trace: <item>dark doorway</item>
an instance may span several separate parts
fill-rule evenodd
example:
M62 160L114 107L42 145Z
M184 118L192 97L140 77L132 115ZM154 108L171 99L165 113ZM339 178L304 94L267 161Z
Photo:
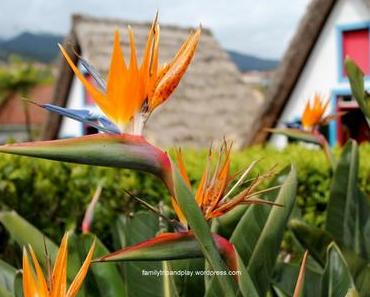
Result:
M351 96L344 96L337 99L337 113L345 113L341 116L337 118L337 129L338 143L342 146L351 138L355 140L359 143L370 141L370 129L365 118L358 105L356 101L352 100Z

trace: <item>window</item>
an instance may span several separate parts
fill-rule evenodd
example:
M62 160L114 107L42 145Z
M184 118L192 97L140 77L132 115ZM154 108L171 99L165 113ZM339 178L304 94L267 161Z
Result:
M366 75L370 75L370 58L369 35L369 28L367 25L357 29L343 30L341 32L341 40L342 54L341 52L342 66L344 60L347 56L353 59L359 66ZM341 75L346 78L346 74L345 67L342 67Z
M359 66L365 74L370 74L369 53L369 31L366 27L366 29L350 31L343 31L343 58L348 56L352 58ZM344 70L344 75L346 75Z

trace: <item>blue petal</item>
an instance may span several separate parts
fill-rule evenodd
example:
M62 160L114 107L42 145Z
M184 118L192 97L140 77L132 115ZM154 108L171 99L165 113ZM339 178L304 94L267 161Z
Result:
M105 81L98 72L93 66L89 64L89 62L80 56L79 57L80 61L83 66L87 71L95 80L99 87L102 91L106 92L106 83Z
M116 131L113 133L117 134L119 134L121 133L118 127L112 122L107 118L103 116L101 116L97 119L102 126L112 131Z
M67 117L83 123L95 128L103 132L114 134L120 134L119 129L111 122L103 116L95 114L88 110L84 109L73 109L63 108L55 105L49 104L38 105L43 108L49 111L54 112ZM102 123L102 126L97 123L98 122Z

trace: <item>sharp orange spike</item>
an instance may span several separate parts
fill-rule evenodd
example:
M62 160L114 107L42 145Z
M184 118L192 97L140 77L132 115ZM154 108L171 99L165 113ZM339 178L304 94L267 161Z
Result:
M38 296L37 289L36 281L29 261L29 257L26 248L23 248L23 292L25 297L31 297Z
M69 288L66 297L75 297L80 289L88 271L91 262L95 249L95 240L94 240L93 244L92 244L83 264L80 269Z
M177 149L179 150L176 150L176 160L180 173L188 187L191 189L191 184L189 178L187 174L185 165L184 163L181 149Z
M41 296L48 296L48 286L43 272L35 254L32 248L31 247L29 248L33 263L34 268L35 267L38 283L38 291L40 292Z
M114 41L112 55L110 68L108 76L107 89L107 94L109 98L110 103L110 107L109 114L113 118L115 122L118 122L120 117L120 111L123 107L121 103L124 90L124 84L122 83L127 75L127 67L125 62L124 57L120 43L120 39L119 30L115 30Z
M158 83L155 88L153 96L149 102L150 110L152 110L168 98L176 88L189 65L193 57L199 42L201 32L200 28L194 32L185 44L185 46L180 49L180 53L176 56L174 60L170 65L167 71Z
M178 204L175 198L173 197L171 197L171 203L174 210L179 220L183 225L183 226L187 226L187 221L185 216L182 211L178 205Z
M323 119L323 117L328 106L329 102L329 99L324 102L319 94L315 94L313 100L312 105L310 101L307 101L302 117L302 124L304 128L312 128L317 125L320 125Z
M63 288L65 291L66 285L66 275L67 271L66 270L68 254L68 233L66 233L63 238L60 247L58 251L53 270L52 275L52 285L50 297L58 297L63 296Z

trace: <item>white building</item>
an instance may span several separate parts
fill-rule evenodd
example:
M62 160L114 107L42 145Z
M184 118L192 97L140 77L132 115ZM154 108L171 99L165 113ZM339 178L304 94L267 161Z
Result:
M278 127L283 127L288 123L300 120L307 100L317 93L324 95L330 100L330 113L346 111L345 115L330 123L325 133L331 145L342 144L350 137L362 142L370 139L370 132L365 120L356 103L351 96L350 86L343 66L345 56L351 56L369 77L364 84L370 89L370 0L313 0L310 4L290 45L283 59L270 89L266 107L259 132L255 135L254 142L257 143L266 140L268 135L263 128ZM275 135L271 137L271 141L278 146L284 146L287 142L287 137Z

